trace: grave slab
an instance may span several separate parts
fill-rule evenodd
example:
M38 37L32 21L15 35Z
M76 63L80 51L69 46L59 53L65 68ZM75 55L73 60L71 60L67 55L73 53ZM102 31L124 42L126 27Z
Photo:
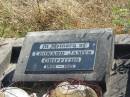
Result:
M104 77L109 75L108 73L110 68L110 64L112 64L113 54L114 43L113 40L113 34L111 29L107 28L105 29L91 29L71 30L62 30L50 31L34 32L30 32L26 35L22 48L19 59L18 64L16 67L16 69L13 80L16 81L59 81L64 80L68 78L81 79L79 80L102 81Z

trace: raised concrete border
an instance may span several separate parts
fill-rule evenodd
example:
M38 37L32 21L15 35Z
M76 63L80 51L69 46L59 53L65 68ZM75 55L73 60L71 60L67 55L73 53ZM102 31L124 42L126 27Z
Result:
M24 38L15 39L17 38L15 38L11 39L13 38L9 38L3 39L5 38L0 38L0 85L1 87L1 82L3 78L4 78L7 73L8 75L8 71L9 73L12 69L12 65L10 65L10 61L11 57L12 47L18 46L22 46L22 45Z
M3 43L1 44L0 45L0 81L1 81L5 74L5 71L8 67L9 62L10 64L11 50L11 46L9 44Z
M108 90L108 94L104 97L129 97L130 95L128 96L124 96L126 95L126 91L128 82L128 73L122 74L116 73L118 74L112 75L110 76L109 81L107 84ZM121 35L116 35L115 38L115 44L130 44L130 34L119 34ZM109 72L112 73L112 70Z
M115 38L115 44L130 44L130 34L118 34L120 35L116 35Z

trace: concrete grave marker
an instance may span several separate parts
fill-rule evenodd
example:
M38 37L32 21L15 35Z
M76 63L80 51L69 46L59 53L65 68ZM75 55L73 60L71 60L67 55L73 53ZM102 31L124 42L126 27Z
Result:
M110 29L84 29L80 30L67 30L51 31L35 32L31 32L26 35L19 59L18 63L13 80L16 81L56 81L63 80L69 78L75 78L85 80L94 80L101 81L106 73L107 73L107 71L106 67L112 62L113 48L113 39L112 30Z

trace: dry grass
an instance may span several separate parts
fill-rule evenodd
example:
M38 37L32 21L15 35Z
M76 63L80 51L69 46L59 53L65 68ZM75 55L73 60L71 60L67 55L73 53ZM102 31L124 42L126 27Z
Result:
M70 29L89 28L98 28L109 27L113 27L112 20L113 19L112 12L112 8L116 6L117 7L128 7L128 0L0 0L0 35L4 37L19 37L23 36L29 31L37 31L46 30L65 29ZM118 28L115 29L122 29L121 27L113 26Z

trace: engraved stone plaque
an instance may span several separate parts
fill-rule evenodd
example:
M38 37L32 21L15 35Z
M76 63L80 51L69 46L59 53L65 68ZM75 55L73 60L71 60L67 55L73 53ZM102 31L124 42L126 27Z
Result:
M96 41L79 41L75 42L51 42L35 43L33 44L30 55L28 61L27 66L25 72L27 74L33 74L50 73L71 73L69 72L73 73L81 71L93 70L94 68L95 61L96 49Z

